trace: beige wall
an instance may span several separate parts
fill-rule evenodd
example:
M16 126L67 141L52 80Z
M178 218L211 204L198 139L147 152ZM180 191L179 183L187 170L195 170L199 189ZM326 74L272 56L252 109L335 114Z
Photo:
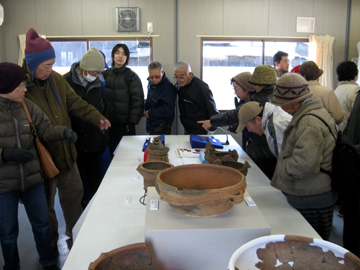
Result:
M350 17L350 24L349 29L350 27L349 46L349 50L348 59L346 60L350 60L355 57L357 58L359 55L359 53L357 49L357 43L360 42L360 33L359 29L360 23L360 0L352 0L352 5Z
M196 75L200 76L200 38L195 35L207 35L264 36L280 36L303 37L308 35L296 33L296 17L315 17L316 23L316 34L328 34L335 37L334 50L334 61L335 65L344 59L347 0L203 0L178 0L178 60L186 60L190 62ZM17 61L18 49L18 34L25 33L30 27L34 27L38 32L51 36L66 36L99 35L122 36L116 31L115 22L115 7L129 6L140 7L141 19L141 33L129 33L132 35L145 34L147 21L152 21L154 25L154 34L161 36L154 39L154 45L153 58L163 62L168 73L172 70L175 57L175 0L106 0L102 1L94 0L1 0L5 10L5 22L0 28L1 39L0 44L1 61ZM356 10L352 13L359 14L359 0L352 0ZM352 16L358 20L360 16ZM353 39L358 40L354 33ZM353 28L353 32L358 32Z
M347 12L347 0L201 0L100 0L0 0L5 9L5 22L0 28L0 61L18 62L18 35L25 33L32 26L40 33L50 36L73 36L92 35L113 36L145 34L147 21L151 21L154 25L154 35L161 36L153 38L153 59L162 62L168 75L172 77L174 61L176 57L175 49L177 45L178 60L185 60L190 62L195 76L200 76L200 38L195 35L242 36L307 37L302 33L296 33L296 17L315 17L316 34L328 34L335 37L333 50L334 54L334 85L336 85L335 66L345 59L345 47ZM141 33L117 33L115 23L115 7L140 7L141 27ZM350 56L357 55L356 44L360 40L358 28L360 17L360 0L352 0L353 6L352 15L353 21L352 33L349 46ZM175 21L175 10L178 10L178 35L176 40Z

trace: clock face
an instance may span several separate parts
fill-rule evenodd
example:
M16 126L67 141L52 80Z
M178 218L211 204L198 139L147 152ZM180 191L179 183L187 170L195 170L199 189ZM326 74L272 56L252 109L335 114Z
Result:
M0 3L0 26L1 26L4 20L4 10L2 5Z

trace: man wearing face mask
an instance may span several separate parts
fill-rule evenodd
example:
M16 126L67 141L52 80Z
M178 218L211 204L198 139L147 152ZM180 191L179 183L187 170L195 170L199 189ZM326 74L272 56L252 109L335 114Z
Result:
M78 140L75 145L78 153L77 163L84 187L83 203L84 207L91 199L96 192L101 182L105 172L103 159L102 155L106 148L108 143L108 133L100 131L98 128L76 116L71 115L72 126L78 135ZM84 100L95 107L102 114L105 108L104 97L103 77L101 73L104 69L104 57L97 48L90 48L83 56L80 62L72 64L70 72L64 75L65 78L76 93Z

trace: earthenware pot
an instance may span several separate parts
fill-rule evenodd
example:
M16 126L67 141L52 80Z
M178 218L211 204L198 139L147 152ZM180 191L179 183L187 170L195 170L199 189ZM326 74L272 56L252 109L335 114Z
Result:
M231 209L234 205L242 202L244 198L244 194L246 187L246 183L245 176L233 168L222 166L206 164L193 164L191 165L184 165L166 169L159 173L156 178L156 189L159 194L161 199L169 203L170 207L178 214L193 216L211 216L223 213Z
M244 163L236 161L226 160L227 161L222 161L222 163L221 165L233 168L237 170L246 176L249 168L251 168L251 165L246 160Z
M232 161L230 160L236 161L238 160L239 156L236 150L221 151L214 149L209 141L206 145L205 150L205 160L207 161L211 164L221 164L222 161Z
M94 262L90 263L88 270L111 270L115 269L120 270L152 270L156 269L152 265L152 260L150 252L146 244L144 243L136 243L115 249L109 252L103 253Z
M157 174L163 170L171 167L175 167L173 165L167 162L161 161L150 161L142 163L137 167L137 171L143 176L144 180L144 188L146 191L148 186L155 186L155 182Z

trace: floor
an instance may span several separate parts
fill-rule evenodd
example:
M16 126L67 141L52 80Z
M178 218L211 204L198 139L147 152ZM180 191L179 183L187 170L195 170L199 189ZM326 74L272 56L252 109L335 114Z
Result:
M30 223L28 219L23 205L19 203L19 229L18 246L21 266L21 270L39 270L43 269L38 261L39 257L36 249ZM59 236L58 247L59 251L58 266L61 268L64 264L70 249L72 245L72 241L70 237L65 236L65 223L60 205L59 203L58 196L56 196L55 207L59 225ZM0 246L0 269L3 269L4 262Z
M41 270L42 268L38 261L38 256L32 234L31 227L26 215L23 205L19 204L19 220L20 232L18 240L18 244L20 256L21 266L21 270ZM58 198L56 198L55 207L58 218L59 224L59 230L60 238L58 244L59 251L60 255L59 254L58 264L60 268L64 265L66 259L72 244L71 239L64 234L65 228L65 224L61 209L59 203ZM337 215L337 209L334 213L333 225L333 229L330 237L330 241L337 244L341 246L342 244L342 239L343 219ZM1 253L0 260L0 269L2 269L4 263L3 258Z

